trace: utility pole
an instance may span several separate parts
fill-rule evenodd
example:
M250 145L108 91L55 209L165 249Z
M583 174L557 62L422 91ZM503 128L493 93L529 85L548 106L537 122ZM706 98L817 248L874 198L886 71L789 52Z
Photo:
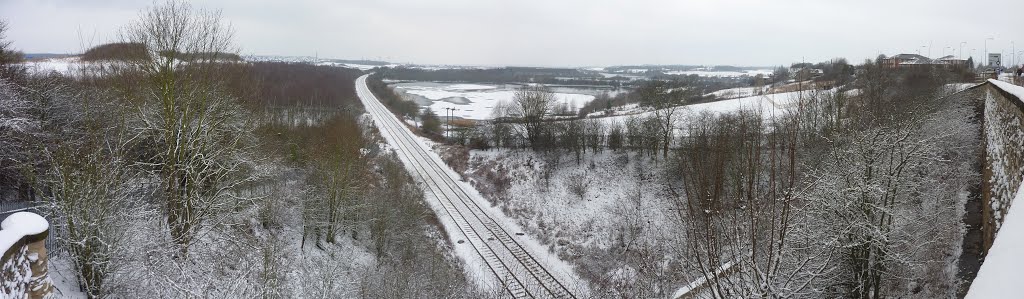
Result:
M962 61L963 51L963 46L968 42L963 41L960 44L960 48L959 57Z
M449 134L448 133L448 132L450 129L449 113L451 108L446 108L448 107L444 108L446 112L445 117L445 129L444 136L447 140Z
M984 48L985 53L982 54L985 56L985 66L988 67L990 63L988 58L989 54L987 50L987 41L990 40L994 40L994 37L990 37L985 39Z

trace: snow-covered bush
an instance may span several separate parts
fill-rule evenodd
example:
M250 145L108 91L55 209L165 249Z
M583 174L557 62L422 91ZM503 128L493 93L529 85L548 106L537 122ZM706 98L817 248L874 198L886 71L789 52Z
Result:
M569 192L575 196L579 198L579 200L584 200L587 193L590 187L592 180L585 172L579 172L568 176L565 180L566 187Z

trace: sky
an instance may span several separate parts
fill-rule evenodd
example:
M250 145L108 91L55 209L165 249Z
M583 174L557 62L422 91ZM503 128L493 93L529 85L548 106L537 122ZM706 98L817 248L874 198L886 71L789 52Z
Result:
M961 0L589 0L198 0L189 2L199 8L221 10L224 21L235 29L235 44L243 55L319 56L325 58L385 60L400 63L500 66L531 66L574 67L647 64L770 66L802 61L819 62L842 56L855 63L883 54L918 53L933 57L956 54L981 58L987 43L988 52L1004 52L1004 62L1024 62L1010 57L1015 37L1021 43L1017 55L1024 50L1024 0L965 1ZM137 18L140 10L153 6L155 2L124 0L0 0L0 17L10 22L7 37L16 49L29 53L79 53L91 46L116 40L118 28Z

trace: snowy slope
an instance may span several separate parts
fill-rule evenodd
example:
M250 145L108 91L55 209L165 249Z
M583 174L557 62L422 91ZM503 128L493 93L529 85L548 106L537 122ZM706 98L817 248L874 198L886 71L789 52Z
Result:
M794 92L745 97L736 99L697 104L684 106L679 108L681 117L676 117L681 121L675 125L678 127L685 124L681 123L690 116L694 116L703 113L713 113L718 114L736 112L745 109L760 110L765 117L769 117L782 114L795 107L799 101L801 96L807 96L814 92L835 92L835 89L826 91ZM650 117L656 114L652 111L648 111L630 115L621 115L609 117L595 118L600 120L606 125L611 125L616 123L623 124L631 117Z
M726 89L720 90L706 94L705 96L713 96L717 98L726 99L730 99L754 96L767 91L769 87L767 85L762 87L743 87Z
M1012 298L1024 294L1024 284L1021 284L1021 272L1024 267L1024 258L1021 254L1021 248L1024 248L1024 205L1017 202L1024 202L1024 184L1021 184L1017 189L1009 208L1003 216L1003 221L999 228L995 239L968 293L966 298ZM1006 82L991 79L988 81L1001 89L1019 98L1024 97L1024 87L1013 85ZM994 176L1009 177L1005 174L995 173ZM993 167L995 171L1003 167Z

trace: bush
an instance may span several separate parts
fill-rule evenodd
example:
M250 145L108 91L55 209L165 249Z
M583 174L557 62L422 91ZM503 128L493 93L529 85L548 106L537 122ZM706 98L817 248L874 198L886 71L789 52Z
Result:
M585 172L580 172L570 175L566 180L566 186L570 193L578 197L583 201L592 181Z
M422 124L422 129L426 134L431 135L439 135L441 132L441 124L439 119L436 113L428 107L423 110L421 118Z

